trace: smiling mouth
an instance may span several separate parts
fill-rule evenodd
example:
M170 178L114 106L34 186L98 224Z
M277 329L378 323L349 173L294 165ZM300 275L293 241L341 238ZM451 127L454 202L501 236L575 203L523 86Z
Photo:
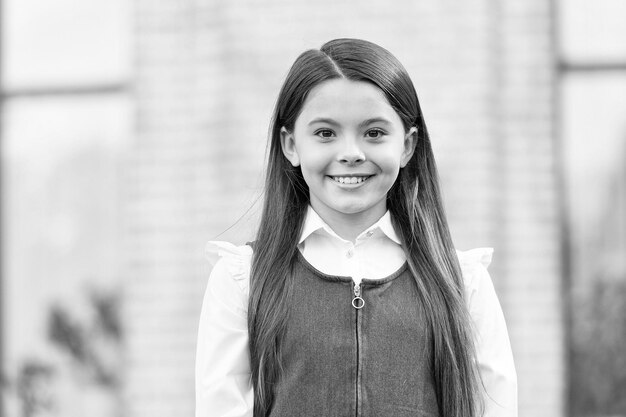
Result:
M330 176L331 179L336 182L343 184L357 184L365 182L367 180L373 176Z

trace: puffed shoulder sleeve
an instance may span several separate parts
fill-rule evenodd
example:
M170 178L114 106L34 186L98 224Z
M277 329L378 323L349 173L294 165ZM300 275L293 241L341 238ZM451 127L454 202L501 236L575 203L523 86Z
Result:
M209 277L204 297L199 321L195 369L196 417L252 417L253 395L250 374L248 346L247 307L252 249L249 245L237 246L227 242L209 242L205 248L205 254L213 268Z
M231 287L234 281L237 285L242 293L246 298L246 305L249 292L249 279L252 255L253 251L251 247L247 245L237 246L229 242L211 241L205 245L205 255L209 262L214 268L209 282L214 286L223 287L221 286Z
M457 251L458 256L464 279L466 300L472 321L479 370L484 390L485 417L517 417L517 377L505 319L490 276L487 270L492 258L493 248L479 248L463 252Z

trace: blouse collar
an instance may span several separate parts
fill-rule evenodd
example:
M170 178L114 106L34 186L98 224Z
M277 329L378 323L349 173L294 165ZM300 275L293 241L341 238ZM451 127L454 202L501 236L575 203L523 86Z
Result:
M346 241L336 234L315 211L309 204L307 211L301 235L298 243L301 244L311 235L315 233L323 233L342 241ZM391 220L390 212L387 210L383 216L375 223L364 231L357 237L357 241L376 236L384 236L401 246L401 241L394 229Z

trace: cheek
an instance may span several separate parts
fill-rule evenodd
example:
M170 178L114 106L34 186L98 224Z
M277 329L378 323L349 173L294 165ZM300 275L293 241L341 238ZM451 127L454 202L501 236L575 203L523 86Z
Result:
M316 188L321 180L321 174L318 165L313 161L309 158L305 158L301 162L300 166L302 175L307 185L311 188Z
M305 181L310 188L318 188L322 186L324 182L325 178L325 172L315 167L309 167L308 168L302 167L302 174Z
M394 150L378 155L378 164L381 169L384 172L389 175L397 175L398 172L401 166L402 160L401 153Z
M305 147L300 150L301 168L305 179L307 175L319 175L325 173L329 164L328 156L327 158L323 153L316 149L309 147Z

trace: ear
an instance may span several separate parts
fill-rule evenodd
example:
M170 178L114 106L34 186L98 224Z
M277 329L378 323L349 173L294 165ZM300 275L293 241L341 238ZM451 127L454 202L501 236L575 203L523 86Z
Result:
M405 136L404 141L404 145L402 154L401 159L401 167L403 168L406 166L413 155L418 140L417 135L417 127L414 126L409 129Z
M283 126L280 131L280 136L282 151L285 156L290 162L294 167L300 166L300 161L295 144L295 139L293 133L291 133Z

